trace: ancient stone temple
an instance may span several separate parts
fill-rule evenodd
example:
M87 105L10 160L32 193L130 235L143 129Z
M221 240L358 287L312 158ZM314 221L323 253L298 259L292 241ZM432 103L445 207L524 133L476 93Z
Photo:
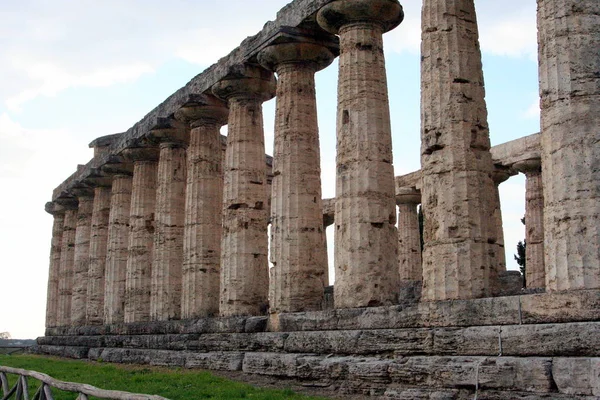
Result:
M94 157L56 188L46 209L53 217L45 336L38 339L38 353L105 361L227 370L294 379L342 393L370 395L390 399L600 399L600 3L596 0L538 0L541 132L493 147L490 143L475 0L423 0L421 67L421 170L394 177L389 100L382 35L402 24L404 13L399 0L294 0L258 33L195 78L125 132L93 140ZM315 83L315 72L327 68L337 56L339 60L337 123L336 199L322 199ZM498 185L519 173L526 175L526 288L518 271L507 271ZM265 155L262 103L276 97L275 143L273 157ZM334 246L336 281L328 288L327 246ZM422 249L417 209L421 204L425 218ZM325 228L335 225L335 243L326 243ZM227 138L218 133L224 124L229 128Z

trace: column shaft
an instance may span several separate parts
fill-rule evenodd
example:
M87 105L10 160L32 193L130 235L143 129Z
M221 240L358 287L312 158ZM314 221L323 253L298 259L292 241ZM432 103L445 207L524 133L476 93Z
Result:
M131 205L132 179L129 175L116 175L113 179L111 197L107 244L104 313L104 324L112 324L124 322L127 262L128 256L129 226L130 209Z
M566 290L600 288L600 168L600 81L600 55L600 13L597 0L538 0L539 71L541 104L541 135L544 197L544 226L546 282L546 290Z
M418 203L399 203L398 226L398 256L400 281L422 281L422 267L421 246L419 224L417 209Z
M89 254L90 246L90 235L94 200L94 196L78 196L79 202L75 238L75 242L73 272L73 288L71 304L71 322L72 326L82 326L86 324L86 306L88 282L88 274L90 262Z
M141 322L149 320L150 312L150 283L155 225L154 218L156 199L157 169L158 161L150 160L139 160L134 162L129 227L129 237L126 279L125 322Z
M46 327L53 327L58 326L58 307L60 294L59 289L60 264L61 256L63 229L64 231L65 216L64 212L60 213L54 213L53 218L52 236L51 243L50 260L47 295L46 316Z
M423 256L423 298L427 300L464 299L492 296L497 288L497 230L494 224L493 195L492 164L481 58L478 40L478 30L473 0L424 0L422 14L421 108L422 116L421 140L422 194L425 223L425 246Z
M526 235L526 284L528 288L544 288L546 283L545 276L544 251L544 196L541 171L530 171L526 173L526 211L525 215Z
M320 310L322 305L327 276L327 265L323 224L320 170L320 157L314 74L316 65L308 63L286 63L275 68L278 76L274 150L271 216L271 260L275 269L276 287L271 311L280 312L294 312Z
M396 212L395 207L391 131L382 35L382 29L379 25L370 23L355 23L341 27L340 36L339 81L338 85L336 202L335 263L336 278L334 295L336 308L375 306L395 303L398 287Z
M87 325L101 325L104 321L104 307L105 273L109 217L111 201L111 187L96 187L95 191L90 233L89 260L88 281L86 307L86 319Z
M61 245L59 275L58 279L59 293L57 319L58 326L71 326L71 304L73 288L73 271L74 259L75 241L77 218L77 209L68 209L65 213L64 225L63 229Z
M179 319L181 315L181 298L184 219L186 179L186 149L181 143L173 142L165 142L160 144L160 154L157 180L155 225L151 288L151 320L166 320Z
M182 318L204 317L218 314L219 310L221 235L223 184L222 147L219 130L222 124L215 121L206 121L191 129L187 158L187 182L185 207L184 252L182 279Z
M223 219L220 312L222 316L239 315L258 315L265 311L268 294L268 245L267 228L268 220L263 121L261 100L256 98L234 98L229 100L229 115L227 145L224 169Z

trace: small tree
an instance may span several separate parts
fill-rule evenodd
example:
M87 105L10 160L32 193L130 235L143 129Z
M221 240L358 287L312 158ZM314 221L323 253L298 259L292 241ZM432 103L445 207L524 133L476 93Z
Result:
M9 332L0 332L0 339L11 339L11 336Z
M515 260L520 267L520 271L523 276L523 287L526 287L526 239L517 243L517 254L513 255ZM521 222L525 225L525 217L521 218Z

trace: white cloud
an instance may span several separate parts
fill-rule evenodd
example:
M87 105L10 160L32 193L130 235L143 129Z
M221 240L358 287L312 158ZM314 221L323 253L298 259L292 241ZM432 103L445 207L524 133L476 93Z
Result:
M530 105L527 109L523 114L523 117L527 119L539 119L540 117L541 110L540 109L540 103L539 96L535 93L534 98L534 99Z

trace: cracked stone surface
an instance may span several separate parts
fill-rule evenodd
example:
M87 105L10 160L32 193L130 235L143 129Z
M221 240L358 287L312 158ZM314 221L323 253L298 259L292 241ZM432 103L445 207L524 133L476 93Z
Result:
M489 217L494 214L492 163L483 77L474 4L473 0L446 1L442 0L424 0L422 13L421 108L422 112L421 149L423 210L425 214L425 247L423 255L423 300L465 299L492 296L497 288L496 269L498 254L495 219Z
M422 268L421 245L417 207L421 202L421 195L417 190L410 188L401 188L400 193L395 197L398 204L398 257L399 275L401 281L422 281Z
M320 25L326 30L340 36L339 78L338 85L335 232L335 266L336 278L334 296L335 308L373 306L391 304L396 301L398 285L396 214L390 119L382 34L400 23L403 17L402 8L398 2L390 0L364 1L339 0L328 4L319 11L317 18Z
M600 4L595 0L538 0L538 40L541 107L541 134L544 199L544 226L546 281L546 290L568 290L600 287L600 184L600 97L600 58L597 53L600 46Z
M125 301L129 232L129 224L132 188L132 177L128 175L115 175L113 179L108 231L106 265L104 313L104 324L124 323L125 307Z

